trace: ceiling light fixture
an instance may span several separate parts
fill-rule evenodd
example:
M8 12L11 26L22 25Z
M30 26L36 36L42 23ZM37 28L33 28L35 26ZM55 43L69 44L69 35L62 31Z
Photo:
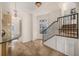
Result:
M35 3L36 7L40 8L39 7L43 4L41 2L37 2Z

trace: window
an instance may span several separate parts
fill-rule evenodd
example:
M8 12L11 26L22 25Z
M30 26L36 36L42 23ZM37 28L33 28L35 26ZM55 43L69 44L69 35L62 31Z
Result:
M46 29L48 27L48 23L46 19L42 19L44 20L40 20L40 32L42 35L42 31Z

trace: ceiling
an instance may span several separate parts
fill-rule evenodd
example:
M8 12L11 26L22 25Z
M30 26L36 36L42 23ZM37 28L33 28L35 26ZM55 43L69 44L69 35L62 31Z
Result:
M35 7L35 2L17 2L16 4L17 8L21 9L28 10L31 12L33 12L39 9L39 10L48 11L55 11L60 9L63 8L62 5L64 2L63 3L61 2L42 2L41 8L40 6L38 9ZM66 4L68 4L69 7L69 4L73 5L72 4L72 3L65 3Z
M17 8L22 9L26 9L30 11L31 12L33 12L37 10L35 6L35 3L33 2L18 2L20 3L17 2L16 4ZM39 7L40 11L42 8L42 10L53 11L59 9L59 3L55 2L51 2L49 3L47 2L43 2L40 8Z
M30 11L34 10L33 5L35 4L32 2L17 2L16 5L16 7L22 9L26 9Z
M35 6L35 2L16 2L16 6L17 9L28 10L30 11L28 12L34 12L39 9L40 10L44 11L42 12L47 11L45 12L51 11L55 11L61 8L63 8L62 5L62 3L60 2L42 2L42 3L41 7L37 9ZM12 6L15 5L15 4L14 2L8 3L10 2L2 3L1 1L0 5L1 3L4 4L5 4L5 6L10 4L11 6L13 8ZM15 6L14 7L15 8Z

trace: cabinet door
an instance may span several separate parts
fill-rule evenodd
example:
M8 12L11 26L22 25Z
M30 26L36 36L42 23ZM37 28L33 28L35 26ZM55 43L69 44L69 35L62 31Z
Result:
M64 37L58 37L57 42L57 50L60 51L60 52L65 54L65 41Z
M67 38L69 39L66 39L65 50L65 54L68 55L74 56L74 52L76 41L76 39L71 38Z

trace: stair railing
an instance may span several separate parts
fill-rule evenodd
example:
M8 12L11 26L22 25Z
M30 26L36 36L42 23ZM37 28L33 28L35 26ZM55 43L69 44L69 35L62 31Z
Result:
M7 40L0 42L0 44L7 43L7 42L11 42L11 41L19 39L22 35L22 21L20 19L19 23L20 27L19 28L19 35L13 38L12 37L8 40ZM6 33L5 32L5 34L6 34ZM4 36L5 36L5 35L4 34Z
M67 16L62 16L57 18L57 21L55 21L49 25L46 29L42 31L43 35L43 41L46 41L51 38L55 36L62 36L72 38L78 38L78 13L74 13L76 14L65 15Z

